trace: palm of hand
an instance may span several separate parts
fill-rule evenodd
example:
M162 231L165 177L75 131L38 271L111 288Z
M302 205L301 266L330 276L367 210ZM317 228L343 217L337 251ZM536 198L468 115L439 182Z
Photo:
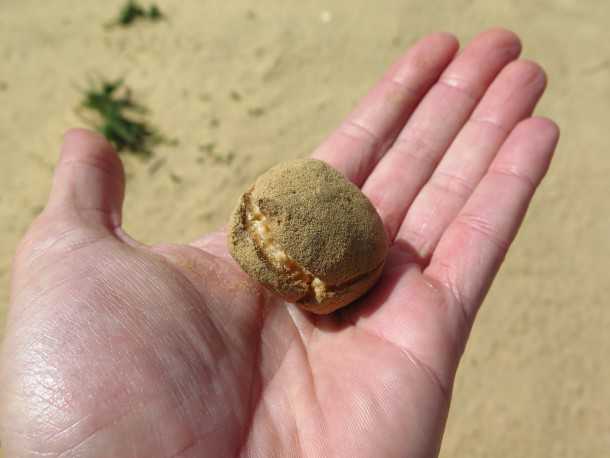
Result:
M536 118L516 124L528 115L545 86L539 68L519 61L502 68L516 56L514 35L495 30L481 36L446 68L455 51L455 41L446 35L430 37L418 44L315 155L331 163L362 187L378 209L394 242L384 274L375 290L353 306L329 317L313 318L289 304L281 304L248 278L227 255L223 234L213 234L190 245L141 246L124 235L119 226L122 191L119 162L100 138L79 130L68 136L49 205L24 240L15 266L11 318L3 368L7 389L2 404L4 418L14 418L2 428L6 443L18 450L66 456L407 456L433 456L439 447L454 373L474 315L548 163L558 133L551 123ZM463 156L464 142L484 138L488 152L463 171L450 158ZM434 90L454 98L454 116L434 127L423 122L439 112ZM439 159L421 162L411 176L403 172L404 150L418 147ZM407 114L411 119L382 161L377 162L381 146L403 125ZM402 94L391 116L374 109L378 101ZM521 93L507 109L496 103L503 95ZM490 61L473 76L467 70L476 59ZM443 69L443 77L411 113ZM423 54L430 56L427 64L412 70ZM446 139L435 145L425 137L435 134ZM494 82L472 115L473 107L494 78ZM455 177L448 186L441 186L443 176ZM461 190L457 202L446 190Z

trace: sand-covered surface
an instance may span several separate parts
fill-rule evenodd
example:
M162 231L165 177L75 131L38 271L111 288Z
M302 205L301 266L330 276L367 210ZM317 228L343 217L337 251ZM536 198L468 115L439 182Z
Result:
M507 1L457 0L419 2L402 0L312 0L305 2L270 0L158 1L170 20L159 24L142 24L126 30L105 30L102 25L116 13L122 1L86 2L79 0L4 0L0 6L0 304L7 304L10 261L19 238L44 204L63 130L83 123L74 110L80 99L79 91L91 76L122 77L151 112L151 119L164 133L179 140L179 147L160 146L151 160L125 156L129 184L124 216L126 231L144 242L187 241L224 223L237 197L247 183L278 160L306 156L342 118L391 61L423 33L444 30L456 33L463 42L487 26L500 25L516 30L524 40L524 56L540 61L549 74L549 89L537 113L556 118L563 134L553 167L532 206L525 225L480 314L458 374L442 457L610 457L610 46L610 2L603 0Z

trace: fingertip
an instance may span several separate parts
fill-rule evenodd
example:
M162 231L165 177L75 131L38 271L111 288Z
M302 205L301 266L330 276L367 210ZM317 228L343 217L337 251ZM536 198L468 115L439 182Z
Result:
M432 74L436 74L442 72L450 63L459 49L459 44L458 40L454 35L444 32L439 32L425 36L408 49L401 59L396 62L390 70L389 74L392 80L400 83L412 79L414 73L421 72Z
M85 162L105 171L112 175L118 175L122 180L123 174L123 170L122 163L113 147L104 136L99 133L87 129L79 128L72 128L65 132L61 149L60 166L67 163L76 162Z
M100 222L105 225L115 228L120 224L120 217L125 185L125 177L122 163L111 144L100 134L84 129L69 129L64 135L60 158L54 174L51 192L47 206L47 211L57 215L77 215L84 220Z
M62 156L65 154L92 154L105 153L116 154L114 148L103 135L97 132L82 128L71 128L64 133L62 145Z
M500 27L492 27L480 33L473 38L470 45L476 48L479 46L488 47L505 50L509 57L514 58L518 57L522 49L522 45L520 37L515 33L508 29Z
M459 46L459 41L457 37L452 33L448 32L441 31L441 32L432 33L422 38L419 42L428 42L453 48L457 49Z
M533 120L537 125L537 130L541 133L539 134L543 139L546 144L546 152L548 156L550 161L554 154L560 137L560 129L556 122L546 117L534 117Z
M77 127L75 128L70 128L64 133L63 137L64 141L74 138L87 137L96 137L105 138L97 132L84 128Z
M519 36L513 31L507 28L499 26L495 26L487 29L480 33L476 38L488 39L492 39L510 44L518 45L520 48L522 45L521 40Z
M425 53L429 53L432 52L437 55L441 54L448 54L452 56L456 53L460 46L458 38L453 34L446 32L437 32L428 35L422 38L410 49L416 53L420 50Z
M559 138L559 128L553 120L543 117L536 116L525 119L518 124L513 130L506 142L506 148L511 155L521 151L527 156L533 154L551 157Z
M546 81L546 73L544 69L538 62L528 59L521 58L508 64L506 68L507 71L524 74L528 75L528 79L532 80L537 79L542 79Z
M527 112L522 116L530 116L539 99L546 89L547 83L547 78L546 73L542 66L535 61L524 59L517 59L507 64L502 70L491 85L493 88L490 92L494 95L499 94L503 97L501 105L506 110L507 106L505 104L507 100L511 101L513 107L520 106L527 106ZM489 105L494 111L498 112L498 107ZM489 99L493 100L493 96L489 96Z
M530 120L538 125L540 130L545 132L551 139L555 140L555 143L559 139L561 131L559 125L553 120L549 118L541 116L534 116Z
M515 129L516 136L526 136L530 138L530 141L538 143L542 146L546 146L546 149L554 150L560 136L560 129L554 120L546 117L538 116L534 116L520 122Z
M531 84L535 84L539 85L541 89L545 89L547 82L547 75L545 70L539 63L532 60L526 59L520 59L513 62L512 65L513 67L518 69L522 74L526 76L527 82Z
M70 128L64 133L63 140L64 143L74 143L72 142L80 143L93 142L106 145L106 148L113 149L110 144L103 135L97 132L88 129L82 128Z
M532 183L534 188L538 185L548 171L559 137L559 129L556 123L550 119L542 117L531 117L520 122L515 128L500 151L491 167L492 170L501 171L508 171L513 174L525 177Z

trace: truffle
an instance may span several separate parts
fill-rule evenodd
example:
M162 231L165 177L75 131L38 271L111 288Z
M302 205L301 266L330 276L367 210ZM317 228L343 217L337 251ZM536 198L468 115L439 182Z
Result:
M381 274L388 249L388 240L381 220L374 207L359 189L326 163L311 159L300 159L279 164L260 176L249 190L242 195L230 221L228 240L230 253L249 275L287 301L295 303L304 309L317 314L327 314L356 300L372 287Z

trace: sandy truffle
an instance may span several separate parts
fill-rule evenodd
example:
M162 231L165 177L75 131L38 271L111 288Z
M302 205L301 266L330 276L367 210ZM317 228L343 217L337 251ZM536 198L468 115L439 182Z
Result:
M281 163L260 176L249 190L241 196L237 207L231 217L228 241L231 254L249 275L286 300L314 313L327 314L350 303L370 289L380 276L388 250L388 240L380 217L370 202L359 189L326 163L311 158Z

